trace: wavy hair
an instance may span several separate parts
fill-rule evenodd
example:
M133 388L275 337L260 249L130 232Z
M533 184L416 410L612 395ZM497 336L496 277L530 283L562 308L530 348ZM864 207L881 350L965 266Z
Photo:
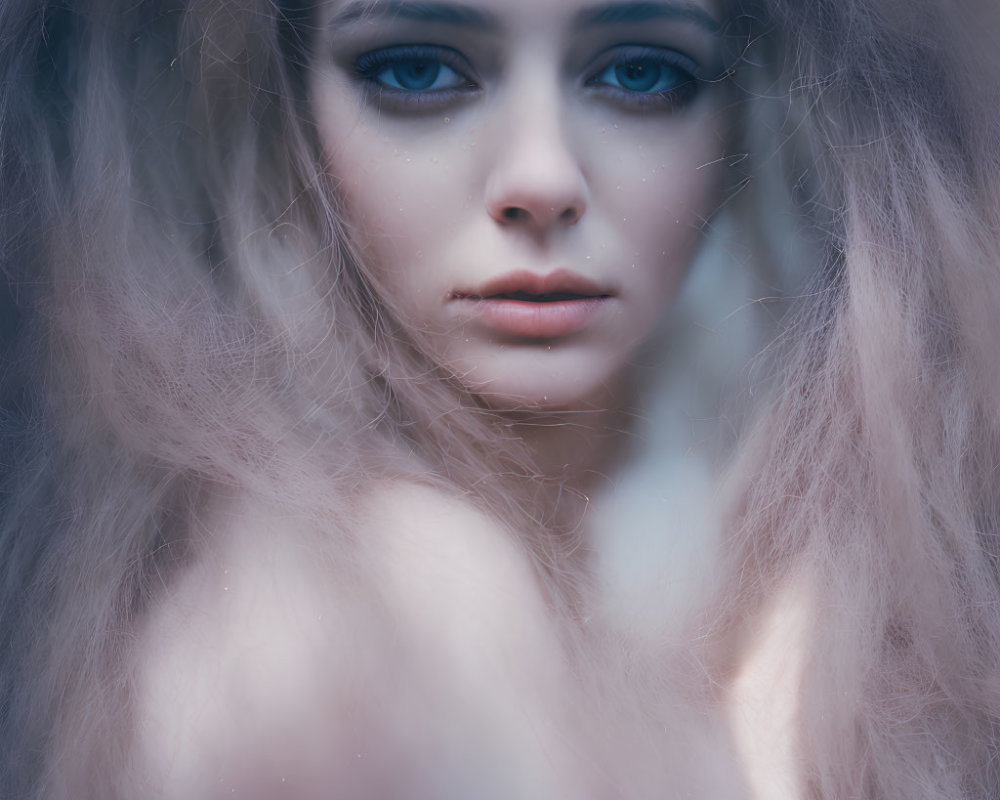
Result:
M405 476L466 494L521 536L553 588L574 584L576 539L555 523L558 487L541 482L513 434L407 339L391 307L373 292L340 221L336 188L323 170L303 91L311 7L254 0L150 0L7 0L0 8L0 137L2 266L21 311L4 381L4 506L0 540L0 785L14 797L82 796L60 776L73 772L94 777L93 796L115 795L111 777L127 752L130 649L134 627L198 550L197 524L214 490L237 485L302 510L343 533L345 551L354 532L342 500L377 475ZM1000 508L992 476L997 457L1000 372L991 353L999 331L997 73L983 31L995 23L986 3L764 0L741 7L752 24L746 59L770 51L790 142L812 157L809 175L789 167L789 188L826 244L826 260L784 339L773 394L740 447L728 480L734 503L718 595L707 612L710 638L737 662L747 618L791 575L811 575L809 658L799 697L803 779L816 798L978 798L997 792L1000 638L997 573ZM553 604L572 605L573 591L551 589ZM753 128L753 97L747 99L746 125Z
M826 234L826 263L816 287L784 337L780 391L748 437L732 473L738 501L727 546L728 578L717 624L734 631L780 582L806 576L810 602L797 722L806 795L820 798L982 798L995 796L1000 786L1000 618L997 463L1000 374L993 352L1000 333L996 310L1000 297L998 65L987 45L999 22L995 10L982 3L817 2L808 4L778 1L769 10L789 47L786 66L793 116L816 156L815 192L806 211Z
M300 42L305 22L267 2L28 2L6 3L0 11L3 81L0 99L3 182L3 267L24 316L5 377L8 474L0 549L3 566L2 746L0 785L17 798L73 791L57 783L66 766L51 764L56 732L82 743L73 749L94 776L113 773L114 745L92 754L87 745L121 741L126 726L117 710L128 709L127 662L131 633L144 610L194 555L197 521L214 490L235 485L294 507L351 539L342 500L377 475L401 475L464 492L520 531L542 530L533 476L517 441L401 335L391 313L367 286L343 231L333 189L302 108ZM542 563L556 570L562 543L550 536L524 539Z

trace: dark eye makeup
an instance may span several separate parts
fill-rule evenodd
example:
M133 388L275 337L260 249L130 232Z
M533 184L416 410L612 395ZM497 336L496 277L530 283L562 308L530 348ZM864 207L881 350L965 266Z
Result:
M439 110L463 101L480 92L482 88L471 63L460 51L446 46L427 44L402 44L367 51L356 57L351 67L354 76L368 94L377 97L380 108L399 113ZM640 45L620 45L605 50L585 69L582 87L602 100L635 112L676 112L694 101L704 82L698 77L699 67L695 61L679 51L667 47Z
M457 50L443 46L408 44L394 46L365 52L354 60L352 71L365 90L378 96L380 105L401 111L443 107L463 99L479 91L480 87L472 76L473 70L467 59Z
M690 104L695 98L703 83L697 76L699 68L696 62L678 51L660 47L636 45L624 45L610 49L599 57L597 69L590 72L591 76L585 82L585 86L612 102L618 103L627 109L638 111L676 111Z

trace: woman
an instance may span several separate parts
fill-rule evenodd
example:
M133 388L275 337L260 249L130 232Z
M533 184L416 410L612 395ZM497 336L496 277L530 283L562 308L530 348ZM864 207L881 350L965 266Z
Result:
M10 373L29 389L4 397L15 424L4 523L3 789L13 797L420 796L645 796L990 797L996 790L997 649L994 437L995 149L991 96L996 84L984 9L861 3L767 4L395 3L208 3L7 3L3 9L4 263L24 312ZM732 457L725 497L689 503L709 538L683 565L698 577L678 592L640 595L662 611L621 625L605 560L601 519L620 524L637 455L629 415L649 414L638 348L676 293L706 224L725 226L767 276L772 257L788 259L787 230L811 225L825 263L783 343L779 369Z

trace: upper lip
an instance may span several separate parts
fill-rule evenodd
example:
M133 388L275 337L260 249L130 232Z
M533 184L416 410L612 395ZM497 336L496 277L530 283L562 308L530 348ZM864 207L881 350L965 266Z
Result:
M565 269L559 269L544 275L528 271L517 271L498 277L470 290L461 289L452 293L452 299L485 299L510 297L518 295L535 296L555 296L559 299L609 297L614 295L614 291L607 287L603 287L583 276Z

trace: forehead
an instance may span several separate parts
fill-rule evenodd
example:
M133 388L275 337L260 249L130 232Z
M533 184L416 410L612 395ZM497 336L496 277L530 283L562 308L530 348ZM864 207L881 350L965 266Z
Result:
M380 20L446 25L484 30L502 30L547 22L580 29L604 26L639 25L655 22L668 22L697 28L706 33L717 34L723 29L723 21L719 15L716 0L569 0L457 0L328 0L325 16L333 28Z

